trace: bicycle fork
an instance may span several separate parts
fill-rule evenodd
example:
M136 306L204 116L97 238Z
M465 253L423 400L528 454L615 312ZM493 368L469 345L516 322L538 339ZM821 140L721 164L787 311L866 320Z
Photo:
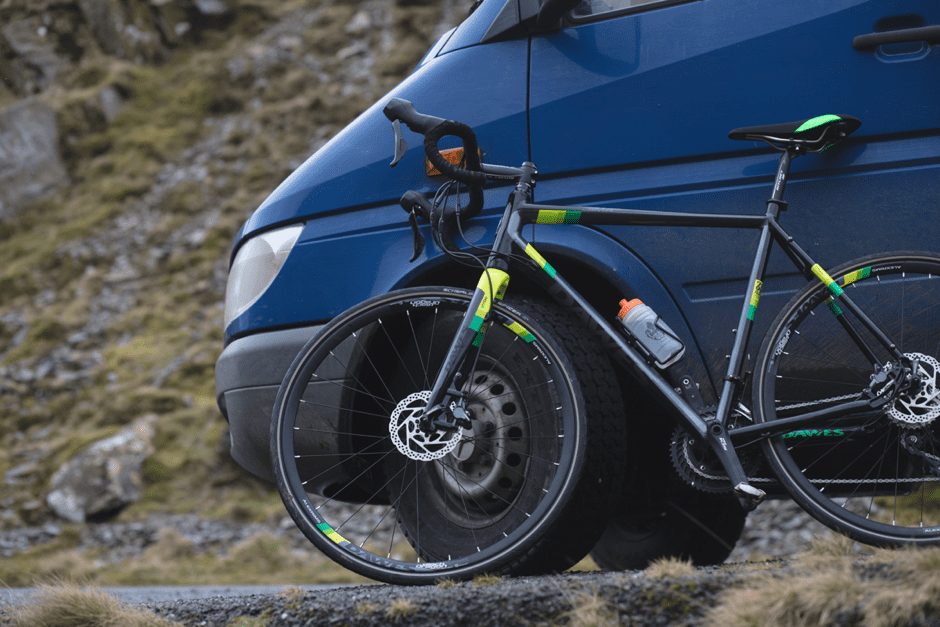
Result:
M531 191L535 170L534 165L528 162L523 164L523 175L510 197L501 220L498 226L493 248L466 312L446 354L431 391L428 406L422 419L422 424L426 429L439 428L451 430L458 427L471 428L471 418L459 404L452 410L450 400L464 396L461 390L465 369L472 370L474 365L466 363L473 350L482 344L486 330L485 326L494 303L504 298L509 284L508 264L504 258L511 250L512 241L507 232L513 209L527 198Z

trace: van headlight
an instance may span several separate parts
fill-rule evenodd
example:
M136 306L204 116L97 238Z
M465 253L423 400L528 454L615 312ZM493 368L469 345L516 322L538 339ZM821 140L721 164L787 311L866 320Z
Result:
M260 234L251 238L238 251L230 270L225 294L224 324L226 328L236 318L254 304L273 282L303 230L303 225L293 225Z

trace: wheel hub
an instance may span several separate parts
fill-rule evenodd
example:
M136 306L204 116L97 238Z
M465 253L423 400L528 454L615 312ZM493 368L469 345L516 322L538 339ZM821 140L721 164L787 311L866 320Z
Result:
M421 419L430 398L430 390L425 390L410 394L398 403L390 416L389 431L392 442L398 451L410 459L421 461L430 461L440 459L452 452L461 441L463 429L458 429L450 432L442 431L427 432L421 426Z
M521 485L524 472L528 427L525 422L521 401L512 384L498 373L492 371L475 377L466 386L468 408L474 417L472 430L464 430L459 443L453 448L438 470L444 488L458 499L472 499L476 505L501 511L511 502Z
M940 414L940 362L933 357L919 353L906 353L905 356L915 364L913 375L915 380L913 385L899 395L887 411L887 416L903 427L921 427L932 423Z

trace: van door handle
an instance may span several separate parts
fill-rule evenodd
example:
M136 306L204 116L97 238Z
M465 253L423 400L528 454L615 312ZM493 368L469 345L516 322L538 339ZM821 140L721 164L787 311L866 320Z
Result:
M907 42L924 41L928 44L940 43L940 25L928 26L871 33L854 37L852 44L854 49L864 51L873 50L882 45L896 43Z

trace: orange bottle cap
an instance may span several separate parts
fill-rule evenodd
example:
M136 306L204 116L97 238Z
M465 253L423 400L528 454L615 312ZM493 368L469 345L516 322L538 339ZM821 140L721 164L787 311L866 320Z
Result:
M640 299L633 299L629 301L625 299L621 299L619 303L621 308L617 315L619 319L623 320L630 310L639 305L643 304Z

